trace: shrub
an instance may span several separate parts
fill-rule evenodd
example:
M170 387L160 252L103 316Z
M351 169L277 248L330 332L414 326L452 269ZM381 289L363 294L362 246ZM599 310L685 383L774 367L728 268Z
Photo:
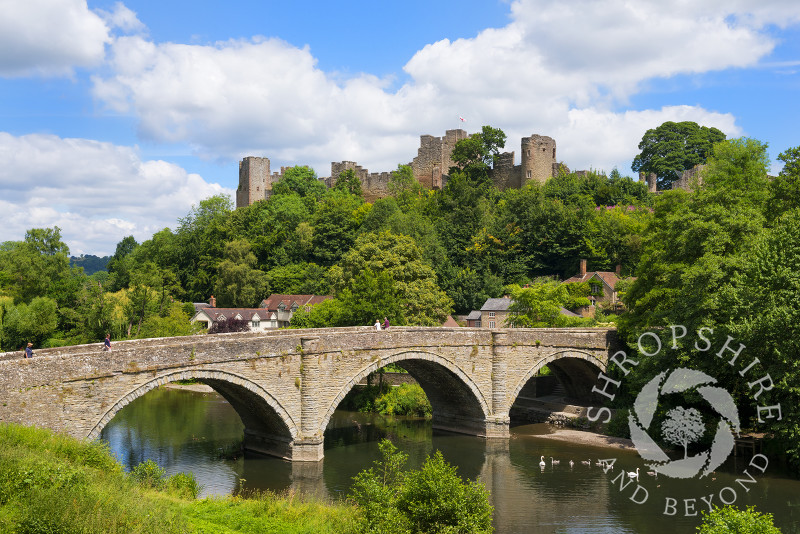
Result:
M493 530L491 523L493 508L489 503L488 493L483 484L469 480L465 482L457 475L456 468L448 464L439 451L427 459L419 470L404 471L408 457L397 449L389 440L383 440L380 445L382 459L375 462L376 467L361 472L355 477L350 496L362 512L365 520L364 531L372 533L435 533L456 532L487 533Z
M417 384L401 384L400 386L391 388L383 395L377 398L374 405L377 412L386 415L405 415L423 417L429 417L432 413L432 407L421 387Z
M701 534L780 534L780 530L774 526L772 514L763 514L756 511L753 505L744 510L740 510L732 506L726 506L721 508L716 508L710 512L703 511L703 523L696 529Z
M196 499L200 492L201 488L193 473L185 473L181 472L171 476L167 479L166 486L170 493L186 499Z
M149 459L137 465L131 470L130 477L143 487L157 489L163 489L166 485L165 474L165 470L157 465L153 460Z

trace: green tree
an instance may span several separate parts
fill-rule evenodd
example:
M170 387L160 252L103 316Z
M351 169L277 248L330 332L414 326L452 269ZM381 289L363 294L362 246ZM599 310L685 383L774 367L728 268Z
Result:
M777 159L783 162L784 166L777 177L770 181L770 199L767 216L770 221L777 219L780 215L787 211L800 206L800 147L790 148L780 154Z
M249 242L245 240L236 240L225 244L225 259L218 265L218 276L215 288L215 295L221 307L255 307L261 299L265 298L268 290L268 280L264 272L255 268L256 258L251 251Z
M400 164L396 171L392 171L388 187L390 193L404 210L409 210L422 195L422 186L413 174L413 170L410 165L404 165Z
M361 224L363 212L359 211L364 201L359 197L337 190L331 190L324 196L311 221L313 232L313 253L317 264L329 266L337 262L342 255L353 246L357 231Z
M723 507L716 507L710 512L702 511L702 524L696 528L699 534L780 534L781 532L773 523L772 514L758 512L753 505L744 510L740 510L733 506L725 506Z
M7 350L17 350L28 342L32 342L36 347L46 345L46 341L55 333L57 325L57 306L55 301L47 297L36 297L29 304L23 303L15 305L8 299L0 300L2 319L2 328L0 332L2 340L2 349Z
M347 169L338 176L333 187L334 190L341 191L356 196L362 196L362 186L360 181L353 169Z
M668 121L656 128L647 130L638 146L641 151L634 159L632 165L632 170L638 172L653 173L657 175L657 181L658 189L667 189L672 182L679 178L681 172L705 162L714 144L725 140L724 133L713 127L699 126L696 122L686 121L677 123Z
M130 263L129 256L139 245L133 236L125 236L116 246L115 252L107 264L107 269L109 274L113 275L111 291L115 291L127 287L130 283Z
M561 313L561 309L570 303L588 305L588 299L571 295L567 285L551 280L545 280L532 283L529 287L521 287L517 285L511 285L507 288L513 301L509 307L509 315L506 321L509 326L518 327L534 328L570 325L570 318Z
M489 503L487 490L479 482L463 481L458 475L456 469L448 464L439 451L427 458L419 470L405 470L408 456L400 451L388 440L383 440L380 444L382 459L375 462L375 466L356 475L349 497L365 515L365 532L384 533L492 533L492 507Z
M366 291L362 298L377 298L369 287L386 295L382 300L390 309L371 319L370 323L379 317L388 316L392 324L440 325L452 310L452 300L439 288L434 270L423 261L420 251L412 238L384 231L377 234L365 234L359 237L354 246L341 260L341 277L333 286L338 292L349 290L357 305L358 290ZM373 275L358 276L369 270ZM369 302L362 302L360 306L368 306ZM399 307L395 312L395 303Z
M296 166L285 169L281 180L273 185L272 190L272 195L283 195L295 193L304 198L308 197L316 201L325 193L326 189L325 183L319 180L315 172L309 166Z

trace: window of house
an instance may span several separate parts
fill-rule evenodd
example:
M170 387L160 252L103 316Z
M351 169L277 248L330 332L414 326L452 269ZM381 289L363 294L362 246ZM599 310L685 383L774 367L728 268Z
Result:
M527 178L531 178L532 176L532 172L531 170L527 170Z
M495 312L491 311L488 313L489 318L490 317L495 317Z
M481 321L476 321L475 323L475 327L481 327Z
M489 321L489 326L487 327L491 328L495 328L495 321Z
M251 322L251 327L256 328L258 328L260 325L260 320L258 319L253 319Z

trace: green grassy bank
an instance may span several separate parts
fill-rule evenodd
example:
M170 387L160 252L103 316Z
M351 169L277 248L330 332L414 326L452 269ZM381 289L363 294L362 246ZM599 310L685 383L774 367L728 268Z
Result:
M361 516L356 507L341 503L325 503L296 495L254 494L245 499L238 497L195 499L198 488L192 475L180 474L168 478L152 463L142 464L127 474L102 442L85 443L44 430L0 423L0 532L9 534L170 533L312 533L316 534L357 532Z

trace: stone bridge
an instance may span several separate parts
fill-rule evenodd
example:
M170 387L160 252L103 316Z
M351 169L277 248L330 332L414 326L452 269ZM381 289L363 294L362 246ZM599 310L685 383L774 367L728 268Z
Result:
M588 399L599 372L605 368L616 341L614 329L494 329L397 327L381 332L365 327L331 329L281 330L264 333L222 334L115 342L111 353L101 351L101 344L37 350L33 359L21 359L21 353L0 354L0 421L45 427L81 438L94 439L121 408L152 389L176 380L194 379L212 387L235 408L245 427L244 446L248 449L297 461L317 461L323 458L323 434L332 414L348 392L366 376L391 362L407 370L423 388L433 408L433 427L491 438L509 436L509 410L527 382L546 364L554 371L570 396Z

